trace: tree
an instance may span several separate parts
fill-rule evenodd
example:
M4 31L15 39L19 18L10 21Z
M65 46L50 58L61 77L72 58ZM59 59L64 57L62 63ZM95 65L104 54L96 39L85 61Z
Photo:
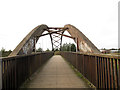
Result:
M76 48L75 44L71 44L71 51L76 52Z
M2 46L1 52L4 53L5 53L5 50Z
M1 56L1 57L5 57L9 56L9 55L12 51L11 50L7 51L3 48L2 48L0 52Z
M50 51L47 47L47 50L45 51Z
M39 48L35 51L40 52L44 51L43 50L42 48Z
M64 45L60 47L61 49L61 51L71 51L75 52L76 50L76 46L72 43L73 44L69 43L70 44L64 43L66 44L62 44Z

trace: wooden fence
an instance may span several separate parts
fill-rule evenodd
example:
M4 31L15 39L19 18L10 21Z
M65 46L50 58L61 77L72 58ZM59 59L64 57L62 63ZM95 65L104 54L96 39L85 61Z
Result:
M120 88L120 57L116 56L113 56L101 54L89 54L81 53L65 52L61 52L61 55L76 68L82 75L86 78L95 86L97 87L95 88Z
M12 89L11 90L19 88L25 80L29 78L39 67L51 57L54 55L54 52L44 52L42 53L32 54L30 55L16 56L13 57L1 58L0 63L0 89L10 89L8 90Z

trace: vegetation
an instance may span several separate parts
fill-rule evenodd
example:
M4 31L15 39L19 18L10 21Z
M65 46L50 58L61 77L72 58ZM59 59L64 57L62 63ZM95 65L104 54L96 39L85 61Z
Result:
M64 59L69 65L78 77L79 77L83 80L92 88L96 88L92 83L79 72L73 65L64 58Z
M60 55L60 51L56 51L55 50L54 55Z
M0 52L0 57L5 57L9 56L9 55L12 51L11 50L7 51L3 48L2 48Z
M65 45L64 43L62 47L61 45L61 51L71 51L75 52L76 51L76 47L75 44L71 43L67 44L66 42Z
M44 51L43 50L42 48L39 48L35 51L40 52Z
M45 51L50 51L47 47L47 50Z

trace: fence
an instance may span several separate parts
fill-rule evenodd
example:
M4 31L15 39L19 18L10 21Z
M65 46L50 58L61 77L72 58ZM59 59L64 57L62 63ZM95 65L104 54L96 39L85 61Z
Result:
M52 57L54 53L52 52L45 52L41 53L33 54L30 55L18 56L3 58L0 60L0 89L10 89L19 88L25 80L29 78L31 75L32 74L45 62L51 57Z
M81 53L65 52L61 52L61 55L76 68L81 74L85 77L95 86L97 87L95 88L120 88L120 57L116 56L115 58L115 56L113 57L109 55L97 54L87 54Z

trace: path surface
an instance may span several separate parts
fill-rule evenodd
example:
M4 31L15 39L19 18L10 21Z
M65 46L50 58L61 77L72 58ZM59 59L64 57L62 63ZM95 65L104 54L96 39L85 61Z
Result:
M30 81L28 81L25 85L26 88L89 88L89 86L79 77L78 77L68 64L60 55L56 55L54 56L50 59L48 60L46 64L41 67L43 68L39 68L41 69L37 71L37 73L32 76Z

